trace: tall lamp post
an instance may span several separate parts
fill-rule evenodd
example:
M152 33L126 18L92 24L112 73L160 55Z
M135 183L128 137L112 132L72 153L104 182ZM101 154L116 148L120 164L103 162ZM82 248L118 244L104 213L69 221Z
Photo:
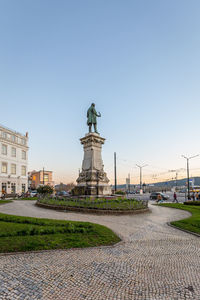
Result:
M149 166L147 164L143 165L137 165L136 163L137 168L138 166L140 170L140 191L142 191L142 168L147 167L145 166Z
M117 190L117 178L116 163L116 152L114 152L114 184L115 188L114 189L116 193Z
M187 157L183 155L181 156L187 160L187 182L188 196L188 200L192 199L190 197L190 191L189 176L189 160L198 156L199 156L199 154L194 156L188 157Z
M43 186L45 184L44 175L44 166L43 169Z
M178 173L185 170L186 169L181 168L181 169L170 170L167 172L174 172L176 174L175 177L175 191L177 191L178 187Z

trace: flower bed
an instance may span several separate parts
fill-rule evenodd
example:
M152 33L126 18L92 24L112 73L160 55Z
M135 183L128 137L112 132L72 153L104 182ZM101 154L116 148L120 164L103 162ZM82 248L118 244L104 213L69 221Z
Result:
M90 198L84 199L70 198L59 200L49 198L45 198L37 201L37 205L41 207L51 208L59 210L67 210L83 212L106 213L121 213L142 212L148 210L148 201L140 201L133 199L120 199L122 198L114 199L103 198L89 199Z

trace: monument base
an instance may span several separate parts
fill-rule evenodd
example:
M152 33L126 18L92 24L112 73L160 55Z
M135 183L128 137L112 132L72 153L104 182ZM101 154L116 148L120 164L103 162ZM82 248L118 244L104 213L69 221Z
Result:
M72 192L74 196L93 196L99 197L104 196L108 195L107 196L112 194L112 190L110 186L109 185L105 186L98 186L98 187L94 185L81 186L77 185L78 186L75 186Z
M103 163L101 155L102 146L104 143L105 139L100 136L99 134L95 133L89 133L84 137L80 139L81 143L84 147L84 157L82 167L82 171L81 171L77 180L77 185L73 191L74 195L79 196L97 196L111 195L112 192L111 187L108 183L109 183L109 179L108 179L106 174L103 169Z

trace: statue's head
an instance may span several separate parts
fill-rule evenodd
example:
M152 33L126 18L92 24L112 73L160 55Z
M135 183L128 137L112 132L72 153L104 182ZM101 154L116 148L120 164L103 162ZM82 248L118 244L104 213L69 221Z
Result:
M91 106L95 107L95 104L93 103L92 102Z

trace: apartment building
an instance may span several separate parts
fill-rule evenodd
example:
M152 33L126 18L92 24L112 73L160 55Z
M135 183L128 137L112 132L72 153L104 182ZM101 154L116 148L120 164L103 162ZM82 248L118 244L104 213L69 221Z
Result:
M29 173L29 185L30 189L36 189L41 185L47 185L54 186L54 182L52 177L53 172L51 171L44 170L36 171L35 170Z
M28 165L28 132L24 135L19 133L4 126L0 124L0 196L3 193L9 194L14 193L20 193L28 191L28 175L27 171Z

